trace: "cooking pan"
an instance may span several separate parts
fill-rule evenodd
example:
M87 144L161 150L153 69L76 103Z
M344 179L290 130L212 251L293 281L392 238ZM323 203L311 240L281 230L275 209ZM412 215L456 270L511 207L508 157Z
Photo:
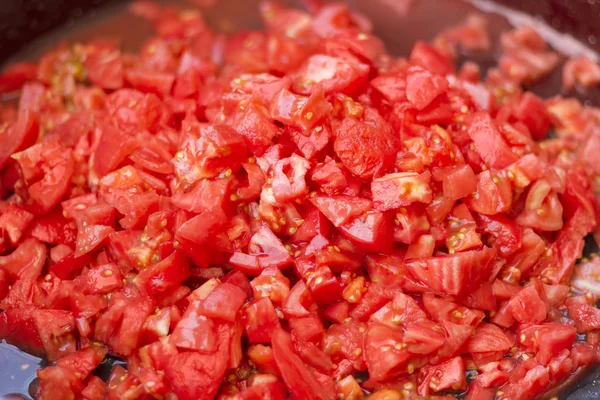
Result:
M375 32L385 41L390 52L399 55L407 54L416 39L432 39L440 30L462 21L466 14L478 8L492 13L490 17L492 35L497 35L512 24L534 24L554 46L571 53L584 53L600 61L600 0L413 0L409 17L403 16L404 6L410 0L346 0L354 8L373 20ZM127 15L125 11L126 0L0 0L0 64L26 59L34 59L59 41L83 41L96 36L109 36L119 38L124 49L135 49L151 31L150 26ZM25 400L36 396L35 370L44 365L44 361L21 352L12 346L0 342L0 398L7 399L18 398ZM259 28L258 0L213 0L212 5L204 10L208 21L218 29ZM600 399L600 367L566 383L561 388L547 396L570 400L585 400ZM543 96L549 96L560 92L560 68L556 73L530 89ZM600 90L591 90L578 95L588 105L600 106ZM95 371L104 378L118 360L108 359ZM494 52L474 58L483 67L495 64ZM585 249L586 256L598 250L591 242ZM299 6L300 0L285 0L284 3ZM179 3L180 1L163 0L163 3Z

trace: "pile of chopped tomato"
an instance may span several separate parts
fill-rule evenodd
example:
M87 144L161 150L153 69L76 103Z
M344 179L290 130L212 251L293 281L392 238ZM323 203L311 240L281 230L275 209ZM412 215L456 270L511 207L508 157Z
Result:
M209 29L198 12L162 9L152 3L135 3L132 11L154 22L157 34L136 54L124 53L110 40L60 47L44 56L38 64L15 64L0 77L0 90L20 92L18 105L3 104L0 115L0 339L48 360L49 366L38 371L40 399L319 400L389 400L464 396L470 400L526 400L548 393L559 384L576 378L599 360L600 310L594 304L600 293L600 258L581 259L585 237L596 234L600 208L600 112L562 96L544 100L522 88L549 73L562 59L530 28L520 28L502 35L500 65L483 73L473 61L454 66L458 53L484 51L492 46L484 17L473 16L428 42L417 42L406 59L390 56L365 19L340 4L321 5L313 0L310 13L267 2L260 6L266 29L225 36ZM600 68L589 60L577 58L565 66L565 87L600 83ZM93 373L107 356L124 359L128 367L115 366L107 383Z

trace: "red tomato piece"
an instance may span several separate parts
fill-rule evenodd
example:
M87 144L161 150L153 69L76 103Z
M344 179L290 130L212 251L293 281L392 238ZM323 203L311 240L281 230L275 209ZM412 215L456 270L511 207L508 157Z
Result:
M461 391L465 390L467 385L464 360L460 357L456 357L441 364L424 367L420 373L420 383L418 389L419 394L425 396L429 396L436 392L447 391Z
M101 136L100 141L93 155L94 164L93 164L95 172L101 177L115 170L123 161L128 156L134 151L138 144L136 139L131 135L121 131L118 127L108 123L101 126Z
M371 208L371 202L366 199L356 197L344 196L335 196L331 197L321 196L317 196L310 201L332 222L334 226L338 227L358 216L364 214L367 210Z
M420 280L432 289L438 292L453 295L459 295L468 293L490 278L491 267L496 257L496 250L485 247L481 250L473 251L469 251L452 255L433 257L427 259L410 261L406 263L406 267L414 277Z
M392 225L392 217L389 213L385 213L372 211L356 218L340 226L339 229L341 233L357 245L361 249L371 252L385 252L390 250L393 246Z
M119 89L123 87L124 80L123 65L120 52L118 51L98 51L88 54L84 62L84 66L87 68L88 78L93 84L104 89Z
M507 351L513 344L502 330L493 324L485 323L481 323L476 329L475 333L467 343L466 346L467 351L474 353L480 353L496 351Z
M3 133L3 139L0 146L0 168L3 168L11 156L13 154L34 144L37 139L39 132L39 118L33 111L23 111L19 113L17 120L10 125Z
M269 118L268 111L263 107L252 102L244 106L236 122L235 129L243 136L250 151L257 156L262 156L270 145L273 138L277 135L279 130L270 117Z
M516 118L524 123L535 140L541 140L545 138L551 126L551 119L544 103L537 96L529 92L524 93L513 114ZM599 80L600 78L600 67L599 69Z
M477 189L472 196L466 199L467 205L473 210L481 214L489 215L493 215L508 211L512 203L512 189L509 180L502 174L494 174L488 170L477 175Z
M182 400L210 400L215 397L223 379L228 363L230 338L229 327L225 325L221 325L217 330L217 347L213 352L206 354L198 352L186 352L177 354L167 360L165 370L165 375L174 393Z
M77 233L77 229L75 223L64 217L61 212L57 209L37 219L30 228L30 235L45 243L54 244L61 244L71 246L75 245ZM2 217L0 215L0 226L1 222Z
M252 275L257 275L266 268L271 267L281 268L289 264L292 260L288 251L268 227L262 226L252 237L248 246L249 255L237 252L230 258L229 262L243 272Z
M76 257L82 256L98 248L108 237L114 230L112 227L99 225L88 225L80 229L77 234L76 245L76 249L74 255Z
M310 94L317 85L320 85L325 93L342 92L349 95L360 93L367 83L367 79L369 71L368 65L362 63L357 59L349 55L343 58L317 54L307 59L305 63L300 67L293 78L293 88L295 92L306 95Z
M480 215L477 218L483 230L489 233L494 238L493 247L497 249L500 254L506 257L516 252L522 245L522 234L521 230L515 222L501 215L490 216Z
M318 305L322 306L326 306L336 302L336 301L341 300L342 294L342 288L335 276L327 266L320 266L313 270L309 271L306 275L306 284L313 298Z
M427 106L436 98L447 90L449 85L447 80L441 76L433 74L428 70L418 67L409 67L408 72L406 86L406 95L408 100L416 109L421 110Z
M529 285L524 288L514 297L509 301L509 305L514 317L519 323L526 324L532 323L535 324L542 322L546 319L547 310L544 302L541 298L534 285Z
M23 234L34 219L34 215L19 206L11 204L8 204L1 208L0 223L0 230L5 234L6 234L13 246L18 244Z
M585 88L591 87L600 83L600 67L596 62L585 56L580 56L569 59L563 68L562 81L563 87L568 90L570 90L574 88L577 83Z
M217 334L215 324L211 318L199 314L199 302L192 302L189 306L182 318L178 323L168 341L179 348L207 352L212 352L216 350L217 346Z
M445 197L454 200L458 200L468 196L477 191L477 179L472 169L469 165L465 164L454 168L453 171L443 178L443 192Z
M246 295L242 289L229 283L222 283L209 293L207 297L202 301L198 309L198 312L212 318L219 318L231 322L235 321L237 313L245 301L246 299Z
M215 207L205 211L185 222L177 229L177 236L198 244L204 244L212 242L215 236L223 230L228 221L227 217L220 207Z
M432 201L432 192L429 184L431 173L427 171L420 174L410 172L389 174L373 180L371 184L371 190L373 197L373 202L374 208L380 211L385 211L407 206L414 202L418 202L427 204Z
M489 167L500 169L505 167L517 161L517 157L513 153L498 131L493 121L489 115L485 113L478 113L473 116L467 131L474 145L477 152Z
M343 164L351 173L364 180L384 173L393 164L399 148L398 142L387 122L373 110L366 110L364 122L351 117L346 117L338 127L335 133L334 149Z
M336 396L335 392L329 392L323 382L316 378L310 370L304 363L295 353L291 338L282 328L277 328L273 334L273 352L275 360L282 374L282 378L295 397L314 400L334 400ZM327 382L328 386L336 386L332 383Z
M272 303L268 298L262 298L250 302L244 309L244 321L246 333L250 342L253 343L270 343L273 333L280 325L279 319Z
M311 164L305 159L294 154L291 157L280 160L275 164L273 172L272 188L275 199L280 203L292 201L305 196L308 192L308 188L305 180L305 176Z
M381 381L393 378L406 373L409 369L410 361L413 356L402 345L404 337L401 330L397 328L393 328L382 324L375 323L370 325L365 334L365 359L370 374L370 378L376 381Z
M167 291L172 288L177 286L186 280L190 275L189 264L181 252L174 251L171 255L157 263L149 266L141 270L139 274L134 278L133 283L143 292L153 295Z
M451 73L454 69L450 58L443 55L427 43L418 40L414 45L409 56L409 61L414 64L431 71L442 76L445 76Z

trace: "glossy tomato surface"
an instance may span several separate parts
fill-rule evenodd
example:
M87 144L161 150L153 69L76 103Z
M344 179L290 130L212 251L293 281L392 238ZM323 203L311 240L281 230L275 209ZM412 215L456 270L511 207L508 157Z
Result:
M405 58L390 56L365 17L343 4L306 1L306 10L287 8L274 2L261 2L262 29L225 34L211 28L200 12L136 1L129 11L153 24L154 32L135 54L104 38L55 48L35 63L12 66L0 78L0 91L19 100L0 105L0 339L48 362L37 371L39 399L235 399L383 400L463 397L473 400L542 398L599 362L600 311L596 306L600 258L582 258L585 243L599 237L600 173L595 157L600 149L600 112L566 96L543 98L526 89L561 66L565 93L600 84L600 66L584 56L564 60L533 28L520 27L501 34L498 66L487 69L463 58L491 51L495 45L485 16L473 15L427 42L417 41ZM125 361L101 377L98 368L108 357Z

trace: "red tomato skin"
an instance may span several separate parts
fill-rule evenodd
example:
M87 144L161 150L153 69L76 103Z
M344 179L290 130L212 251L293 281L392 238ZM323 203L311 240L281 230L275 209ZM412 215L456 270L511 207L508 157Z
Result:
M489 167L500 169L508 166L517 161L517 157L512 152L498 131L490 117L487 113L478 113L473 116L467 132L473 141L476 150Z
M471 167L467 164L456 167L452 173L451 173L443 179L443 192L445 196L453 200L458 200L468 196L476 191L477 189L476 177Z
M336 133L336 138L334 142L334 150L344 165L351 173L364 180L384 173L394 163L394 159L399 148L398 140L394 136L390 126L374 111L368 113L363 123L351 117L346 117L338 127Z
M74 256L76 257L80 257L98 248L108 237L114 230L112 227L99 225L89 225L79 230L77 236L77 244Z
M424 367L420 373L422 380L418 388L419 395L429 396L436 392L445 391L443 390L461 391L466 389L467 385L465 374L465 367L464 360L460 357L456 357L441 364L429 367ZM432 380L435 376L436 380Z
M467 198L465 202L473 211L486 215L495 215L509 210L512 203L512 189L510 183L506 177L499 175L494 175L488 170L477 175L477 191L472 196Z
M480 284L490 278L489 273L492 272L488 268L496 257L496 250L484 247L482 250L459 253L452 255L436 257L432 257L428 259L418 260L407 262L406 266L413 276L420 280L432 289L440 293L444 293L452 295L459 295L468 293Z
M102 128L101 138L98 146L93 156L94 162L94 169L99 176L103 176L116 169L123 160L133 152L137 146L137 142L133 136L120 131L119 128L109 124L105 124Z
M28 227L34 219L34 215L19 206L11 204L8 204L2 208L2 213L0 216L0 228L7 236L13 246L17 245Z
M535 140L541 140L545 138L550 128L551 124L550 116L543 102L536 96L533 93L525 92L514 112L514 116L525 123L531 134Z
M409 61L414 64L443 76L450 74L454 70L451 60L447 57L441 54L435 49L427 43L418 40L414 45L409 56Z
M252 343L270 343L273 333L280 325L275 309L270 299L265 297L251 302L244 308L244 320L246 333L251 344Z
M10 343L31 354L42 356L44 352L42 340L38 332L35 324L33 320L33 314L36 310L33 308L22 308L14 310L8 310L0 314L0 337Z
M547 310L546 305L538 293L534 285L529 285L524 288L514 297L509 302L509 306L515 319L522 324L535 324L540 323L546 319Z
M432 192L429 183L431 174L428 170L420 174L412 173L401 173L389 174L377 179L373 180L371 184L371 190L373 198L374 208L379 211L385 211L407 206L415 202L427 204L432 201Z
M370 325L365 335L365 360L372 379L376 381L382 381L393 378L406 373L410 361L412 357L410 353L405 349L391 349L386 352L381 351L382 344L392 340L396 343L402 343L403 335L400 329L389 327L385 325L376 323Z
M393 230L392 217L389 213L381 212L367 212L367 213L352 220L339 227L342 234L355 243L359 248L369 252L387 252L393 247Z
M30 230L30 235L36 238L42 242L53 244L62 244L72 247L75 243L77 233L75 223L64 217L60 211L57 210L37 219L31 227Z
M221 232L228 220L226 215L220 207L216 206L193 217L180 226L177 231L177 236L198 244L205 244L211 241L215 235Z
M336 397L335 392L329 392L324 386L312 373L302 361L295 353L290 335L285 332L282 328L277 328L273 334L273 352L275 360L281 372L284 381L295 397L306 399L323 400L334 400Z
M416 109L421 110L430 104L434 99L447 90L448 86L448 81L441 76L433 74L427 70L419 67L409 67L408 72L406 86L406 95L408 100Z
M169 343L179 348L198 351L209 352L215 351L218 341L215 323L211 318L201 315L199 311L200 301L196 300L191 302L181 319L177 324L170 338Z
M230 335L228 325L221 325L218 329L218 334L217 347L215 351L208 354L204 354L197 352L187 352L174 355L167 363L165 370L165 374L169 382L174 393L182 400L212 400L215 396L223 379L228 362L229 356L229 343Z
M323 214L331 221L334 226L338 227L367 211L371 207L371 203L369 200L361 198L346 196L334 196L330 197L324 196L318 196L310 200L319 210Z
M495 397L497 391L493 388L484 388L476 379L469 384L469 388L468 390L466 400L493 400Z
M367 78L369 71L369 67L350 55L343 58L317 54L307 59L305 63L300 67L293 78L294 80L293 88L295 92L306 95L310 94L316 85L320 85L326 94L337 92L341 92L351 96L362 92L367 83Z
M168 290L173 287L178 285L187 279L190 275L189 264L181 252L175 251L163 260L155 264L144 268L135 278L133 282L140 290L151 295L155 295Z
M18 308L31 302L33 295L33 289L35 281L40 275L44 266L44 261L47 255L47 251L44 245L32 238L24 241L9 255L0 257L0 266L4 270L6 277L13 283L7 295L0 304L0 307L5 310L13 308Z
M17 120L10 125L4 133L4 138L0 146L0 168L4 167L12 154L33 145L37 139L39 131L39 123L38 118L33 111L26 110L19 113ZM9 137L9 141L5 139Z
M209 293L209 294L202 302L199 308L199 312L211 318L220 318L230 322L234 322L236 318L236 315L246 299L246 293L240 288L229 283L223 283ZM224 302L226 298L227 303Z
M504 351L509 349L513 344L503 331L495 325L487 323L482 323L477 328L475 333L467 343L466 346L466 350L472 353L480 353L494 351Z

